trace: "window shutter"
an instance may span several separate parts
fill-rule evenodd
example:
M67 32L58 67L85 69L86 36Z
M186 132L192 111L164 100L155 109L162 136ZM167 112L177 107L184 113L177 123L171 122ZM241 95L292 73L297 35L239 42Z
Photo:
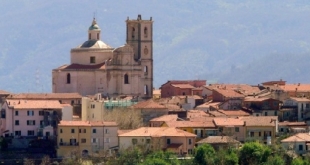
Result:
M29 125L29 120L27 120L27 125Z
M35 123L35 120L33 120L33 125L37 125Z

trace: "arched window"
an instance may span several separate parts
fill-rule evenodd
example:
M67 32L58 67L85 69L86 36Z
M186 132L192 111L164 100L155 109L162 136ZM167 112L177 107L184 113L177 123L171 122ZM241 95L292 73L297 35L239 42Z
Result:
M89 37L88 35L89 41L91 38L91 33L89 33Z
M71 82L71 76L69 72L67 75L67 84L70 84Z
M144 66L144 73L147 73L148 71L148 67L146 66Z
M135 29L133 26L132 31L132 38L136 37L134 36L135 30Z
M148 93L148 86L146 85L144 85L144 94L147 95Z
M128 74L125 74L124 77L124 84L129 84L129 79Z
M145 27L144 30L144 37L147 37L147 27Z
M97 40L99 40L99 33L97 33Z

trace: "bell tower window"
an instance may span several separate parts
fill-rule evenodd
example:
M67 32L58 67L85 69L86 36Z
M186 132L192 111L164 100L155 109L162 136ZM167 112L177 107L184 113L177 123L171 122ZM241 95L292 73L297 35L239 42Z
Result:
M146 39L147 35L147 27L145 27L144 30L144 36Z
M99 33L97 33L97 40L99 40Z
M144 85L144 95L147 95L148 93L148 86L146 85Z
M67 75L67 84L70 84L71 82L71 76L69 72Z
M91 39L91 33L89 33L88 38L90 41Z
M129 79L128 74L125 74L124 77L124 84L129 84Z
M135 28L133 26L132 31L132 38L135 38L134 32L135 34Z
M144 66L144 72L146 75L148 71L148 67L146 66Z

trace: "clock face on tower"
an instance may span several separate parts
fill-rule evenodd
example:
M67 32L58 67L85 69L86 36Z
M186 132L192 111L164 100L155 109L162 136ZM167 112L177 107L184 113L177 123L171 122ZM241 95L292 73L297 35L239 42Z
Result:
M144 49L144 54L147 55L148 54L148 50L146 46Z

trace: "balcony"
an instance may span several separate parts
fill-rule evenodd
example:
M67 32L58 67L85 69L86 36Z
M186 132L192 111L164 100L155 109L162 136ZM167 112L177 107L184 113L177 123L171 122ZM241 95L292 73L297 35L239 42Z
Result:
M65 142L61 142L60 141L59 146L79 146L79 143L77 142L73 143Z

